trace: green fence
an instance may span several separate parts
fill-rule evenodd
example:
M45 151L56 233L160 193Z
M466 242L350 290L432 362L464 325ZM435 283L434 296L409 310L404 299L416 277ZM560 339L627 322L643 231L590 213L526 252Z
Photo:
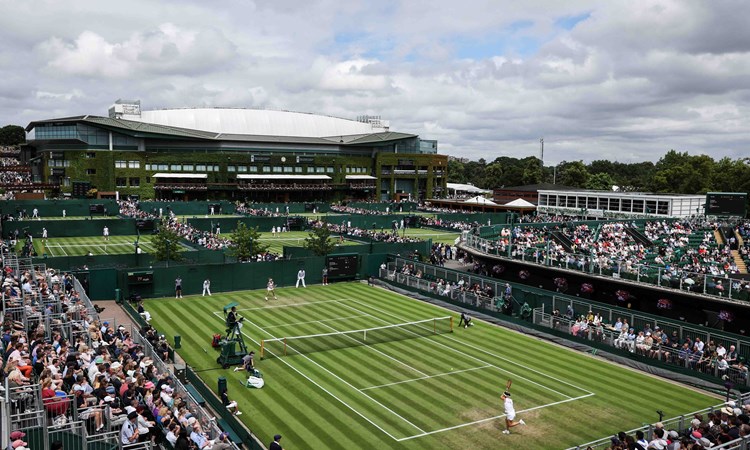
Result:
M157 261L152 254L142 253L143 254L128 253L125 254L86 256L70 256L42 257L33 258L34 264L45 264L46 266L66 271L71 270L77 270L85 266L89 268L113 268L159 266L167 264L162 261ZM200 248L195 250L180 252L184 259L179 264L210 264L225 263L233 260L220 250L211 250Z
M158 214L161 208L162 214L166 214L171 211L178 215L198 215L203 216L209 214L211 205L219 205L221 208L215 208L215 214L235 214L235 207L234 203L226 201L198 201L176 202L154 201L142 201L139 204L141 210L156 214Z
M102 205L106 208L109 215L116 215L119 210L118 206L115 200L94 199L73 199L69 200L8 200L0 201L0 214L11 214L18 218L18 212L25 210L27 215L31 216L34 208L38 209L40 218L53 216L56 217L62 217L62 211L65 210L67 216L89 216L89 206L94 204L98 205Z
M398 202L380 203L358 202L350 202L346 206L373 211L378 211L385 212L387 208L391 212L407 212L416 211L418 204L413 202Z
M283 216L279 217L260 217L248 216L239 218L203 218L191 218L187 219L188 223L197 229L204 231L216 231L217 226L220 227L222 234L231 232L236 229L238 222L242 222L249 228L253 228L257 227L259 232L270 232L272 227L278 227L286 224L287 218Z
M475 222L486 225L499 224L506 224L508 213L436 213L436 218L446 221L459 221L471 223Z

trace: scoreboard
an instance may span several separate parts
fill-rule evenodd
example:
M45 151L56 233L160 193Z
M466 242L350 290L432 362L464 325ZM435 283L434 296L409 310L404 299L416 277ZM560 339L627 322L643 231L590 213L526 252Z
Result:
M326 266L328 270L328 275L329 279L352 279L356 278L359 268L359 254L344 254L330 255L326 257Z
M147 271L143 272L127 272L127 280L128 284L132 285L139 284L141 285L146 284L153 284L153 271Z
M705 214L708 216L736 216L745 217L747 204L747 193L736 193L710 192L706 196L706 201Z

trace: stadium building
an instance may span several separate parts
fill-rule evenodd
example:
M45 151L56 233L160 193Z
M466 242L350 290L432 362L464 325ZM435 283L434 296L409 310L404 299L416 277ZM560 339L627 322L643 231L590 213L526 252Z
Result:
M418 135L390 131L388 123L375 116L362 116L355 120L312 114L282 111L218 108L172 109L141 111L140 101L118 101L110 108L108 117L90 115L35 121L28 125L24 159L32 162L34 180L59 185L62 192L78 197L96 194L101 197L119 195L135 195L145 198L183 200L206 199L245 199L258 202L299 201L325 201L345 199L398 200L405 198L420 199L444 196L447 180L447 156L437 154L437 141L420 139Z

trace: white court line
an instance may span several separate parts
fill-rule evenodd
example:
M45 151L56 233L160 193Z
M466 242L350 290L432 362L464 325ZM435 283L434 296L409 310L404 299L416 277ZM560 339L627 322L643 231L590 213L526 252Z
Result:
M429 376L422 377L406 380L368 387L359 389L362 391L392 386L407 383L418 381L426 379L434 378L466 372L480 370L486 368L491 368L491 365L484 365L486 366L477 367L466 369L447 372Z
M488 364L501 371L509 374L516 378L521 379L564 397L569 399L573 397L558 391L547 386L529 379L521 375L488 362L482 359L463 352L445 344L433 340L432 342L439 346L443 347L461 355L472 359L483 364ZM401 320L398 316L368 305L361 303L356 300L352 300L353 302L380 312ZM348 305L342 304L343 307L349 308L360 313L364 313L365 312ZM386 320L373 315L373 317L385 323L391 323Z
M492 421L506 416L504 414L496 416L458 425L437 430L435 430L403 438L395 439L399 442L434 434L452 430L485 422ZM517 411L517 414L522 413L570 402L579 400L595 395L592 393L589 394L556 402L555 402Z
M45 250L51 257L55 257L56 256L52 250L52 247L56 245L53 244L51 245L45 243L44 246Z
M329 370L307 356L301 353L300 356L309 361L342 382L353 390L358 392L376 404L408 424L424 434L426 432L386 406L361 391ZM370 419L324 388L285 360L285 358L278 357L282 362L307 379L357 414L382 431L392 439L397 440L395 437L376 424ZM262 332L268 335L272 338L278 339L277 337L269 333L261 327L251 321L246 319L246 321ZM249 338L258 345L261 344L242 331L242 334ZM223 320L220 316L217 316L218 319ZM269 353L274 353L269 351Z
M445 336L446 338L466 347L472 348L488 355L502 360L545 377L572 387L588 394L594 394L588 390L564 380L562 380L553 376L530 367L526 366L515 361L490 352L482 348L466 343L461 342L454 338L449 336ZM392 317L399 319L399 317L386 311L380 309L360 302L356 300L352 299L353 302L372 309L377 310ZM350 306L344 305L343 306L351 308ZM361 313L363 311L356 310Z
M380 350L375 348L363 341L361 341L349 335L343 335L358 343L363 345L364 347L368 348L385 357L395 362L408 368L424 377L430 377L426 373L419 370L400 360L385 353ZM326 324L321 324L337 333L341 331Z
M369 317L369 315L354 315L350 316L336 318L317 320L300 322L288 323L280 324L282 325L265 326L265 329L275 328L280 327L305 324L323 322L332 321L336 321L354 318L365 317Z
M301 302L279 305L272 305L261 307L247 308L239 309L236 311L249 311L289 307L306 306L327 303L339 303L344 301L348 301L351 299L335 299L333 300L328 300L309 302ZM214 314L225 312L223 311L214 311Z
M292 365L283 358L274 354L274 353L270 351L268 352L277 357L277 359L317 387L338 401L342 404L388 436L397 441L398 439L360 412L355 409L347 403L328 390L304 373ZM257 345L260 346L260 343L244 332L241 333ZM219 320L224 321L224 319L215 312L213 313ZM253 325L257 327L254 323ZM247 321L251 323L253 322Z
M65 245L57 244L51 244L60 247L73 247L71 248L80 247L91 247L92 244L63 244ZM114 246L127 246L127 245L131 246L134 244L130 243L115 243L109 242L105 245Z

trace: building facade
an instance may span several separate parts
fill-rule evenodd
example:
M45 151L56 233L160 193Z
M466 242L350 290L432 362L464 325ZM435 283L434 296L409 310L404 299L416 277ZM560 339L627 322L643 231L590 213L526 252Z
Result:
M237 109L184 109L141 112L138 102L119 102L110 109L110 117L84 116L36 121L27 126L26 158L31 161L35 180L59 185L62 192L80 196L81 192L135 195L145 198L184 200L201 199L246 199L250 201L321 201L345 199L395 200L403 198L421 199L442 196L447 188L447 156L437 154L437 141L419 139L418 135L390 131L388 124L375 117L367 116L360 121L293 112Z
M570 215L597 218L666 218L675 217L682 218L704 214L706 195L652 194L648 193L581 190L564 191L560 190L538 190L537 211L541 213Z

